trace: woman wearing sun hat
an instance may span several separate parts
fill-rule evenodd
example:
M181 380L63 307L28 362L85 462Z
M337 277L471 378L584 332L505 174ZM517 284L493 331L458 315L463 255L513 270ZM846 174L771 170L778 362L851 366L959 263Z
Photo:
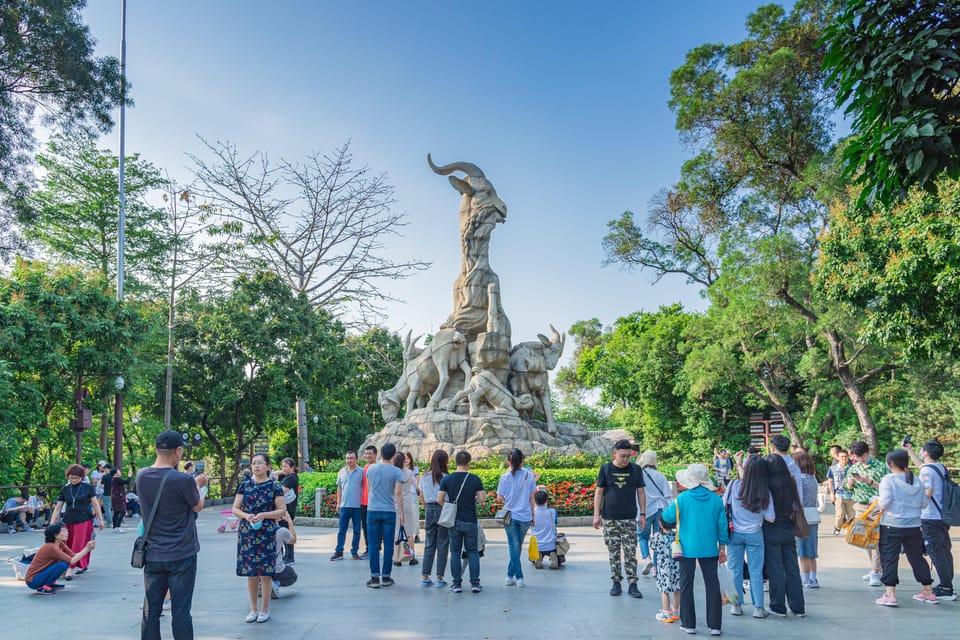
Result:
M681 629L690 634L696 633L696 615L693 592L695 567L699 563L706 590L707 622L711 635L721 635L722 603L717 570L719 562L726 562L725 546L728 541L728 526L722 499L715 493L716 489L710 480L706 466L696 463L676 473L677 483L686 489L663 512L661 518L668 523L677 523L677 539L682 547L683 556L677 559L680 565L680 615Z

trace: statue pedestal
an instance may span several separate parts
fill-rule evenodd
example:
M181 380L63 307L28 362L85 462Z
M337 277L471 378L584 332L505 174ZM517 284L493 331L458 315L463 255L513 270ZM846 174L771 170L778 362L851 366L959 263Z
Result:
M601 435L593 435L581 426L568 423L558 423L559 435L551 435L541 427L519 418L481 411L479 416L473 417L449 411L432 411L428 409L415 409L409 416L389 422L380 432L368 436L361 448L371 445L378 447L390 442L397 446L398 451L410 452L415 460L428 461L436 449L444 449L452 456L456 451L467 450L475 458L507 454L515 447L527 454L550 451L564 454L588 453L605 455L611 453L614 440L624 436L622 431Z

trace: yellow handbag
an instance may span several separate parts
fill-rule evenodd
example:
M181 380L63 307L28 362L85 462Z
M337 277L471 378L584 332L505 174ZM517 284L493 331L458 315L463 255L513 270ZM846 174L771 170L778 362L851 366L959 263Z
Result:
M878 506L878 499L874 498L864 513L843 525L846 530L846 542L851 545L865 549L876 549L879 541L880 533L879 529L881 517L883 512Z
M529 539L528 546L528 557L531 562L535 562L540 559L537 541L535 537L531 535Z

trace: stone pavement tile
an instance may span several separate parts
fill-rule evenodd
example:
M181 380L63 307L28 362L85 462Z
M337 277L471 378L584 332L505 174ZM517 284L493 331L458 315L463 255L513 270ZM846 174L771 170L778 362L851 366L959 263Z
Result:
M297 562L298 582L271 604L272 619L263 625L242 622L248 608L244 579L235 576L236 534L218 534L219 508L210 508L198 520L201 550L193 610L196 638L210 640L265 637L388 640L515 638L538 640L534 634L544 634L544 640L608 637L615 622L628 624L630 638L685 638L676 624L667 625L653 619L659 603L655 580L640 578L643 600L610 597L607 555L600 532L587 527L564 528L573 544L568 565L560 571L537 570L524 559L525 590L502 585L507 565L507 549L503 529L487 530L488 548L481 562L482 594L453 594L447 589L419 587L421 566L392 568L396 586L376 591L365 588L369 567L367 561L327 561L335 543L335 530L298 527ZM742 619L723 614L724 637L788 639L827 636L855 624L861 636L886 637L893 623L900 628L922 628L928 638L954 638L959 601L931 607L908 599L917 589L905 562L901 568L901 608L892 611L872 604L881 589L868 587L860 578L866 568L866 555L829 534L820 538L820 590L805 591L808 618L754 620L749 604ZM0 619L4 620L3 637L29 637L41 629L45 636L76 635L78 619L97 626L97 640L128 640L138 638L143 575L128 566L133 535L100 533L91 571L69 583L66 590L48 598L32 595L7 567L0 567ZM0 558L6 558L27 545L38 546L41 534L0 535ZM698 581L696 596L699 635L707 638L702 587ZM169 614L160 619L163 636L170 639Z

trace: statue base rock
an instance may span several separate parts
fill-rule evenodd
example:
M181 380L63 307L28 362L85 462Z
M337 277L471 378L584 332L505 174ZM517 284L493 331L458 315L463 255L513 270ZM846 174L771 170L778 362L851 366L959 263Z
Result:
M564 454L584 453L606 455L610 453L616 440L631 437L626 431L618 430L595 434L576 424L557 423L558 435L547 433L543 423L481 410L477 417L446 411L434 411L427 409L415 409L408 415L390 422L380 431L367 437L362 447L372 445L378 447L390 442L397 446L398 451L410 452L415 460L428 461L436 449L444 449L452 456L456 451L467 450L475 459L493 455L506 455L514 448L519 448L526 455L548 451Z

